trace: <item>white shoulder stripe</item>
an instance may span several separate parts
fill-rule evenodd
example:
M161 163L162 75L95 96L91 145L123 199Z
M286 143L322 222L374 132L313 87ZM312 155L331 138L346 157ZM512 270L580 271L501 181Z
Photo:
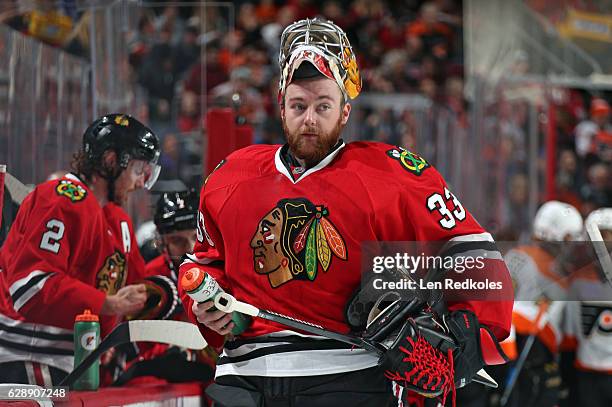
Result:
M456 242L466 242L481 241L485 241L494 242L494 240L490 233L484 232L486 233L475 234L471 234L459 236L449 239L449 241Z
M451 256L455 258L462 257L472 258L474 259L480 257L484 259L482 260L491 259L500 260L504 260L503 256L502 256L501 252L497 251L488 250L480 249L476 249L474 250L470 250L459 253L457 253Z

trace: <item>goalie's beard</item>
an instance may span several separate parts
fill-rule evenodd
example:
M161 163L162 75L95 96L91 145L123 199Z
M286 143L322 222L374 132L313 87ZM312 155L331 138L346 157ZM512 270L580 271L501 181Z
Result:
M289 130L284 119L282 121L282 125L291 153L297 158L304 161L307 168L311 168L318 164L322 159L326 157L337 143L345 126L342 122L342 114L340 114L334 128L328 133L323 133L317 129L308 129L301 127L296 131L292 132ZM311 146L307 145L307 141L302 135L302 133L314 133L318 135L315 145Z

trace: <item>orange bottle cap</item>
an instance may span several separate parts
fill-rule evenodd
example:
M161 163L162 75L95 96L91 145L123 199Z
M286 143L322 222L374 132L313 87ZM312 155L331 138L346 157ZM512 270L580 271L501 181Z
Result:
M75 320L75 321L80 322L97 322L100 320L99 319L98 315L92 314L90 309L85 309L84 313L77 316Z
M206 278L206 273L199 269L194 267L194 268L187 270L183 275L181 279L181 285L182 289L188 292L192 291L198 288Z

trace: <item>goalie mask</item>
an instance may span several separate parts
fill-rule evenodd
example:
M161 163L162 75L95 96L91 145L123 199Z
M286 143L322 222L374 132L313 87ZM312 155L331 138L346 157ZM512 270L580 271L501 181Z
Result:
M281 36L281 46L279 56L279 66L281 73L279 87L279 101L280 103L288 85L292 81L295 72L303 62L309 62L321 74L337 83L343 94L345 101L356 98L361 90L361 80L354 53L347 37L343 30L332 22L316 18L298 21L286 27Z

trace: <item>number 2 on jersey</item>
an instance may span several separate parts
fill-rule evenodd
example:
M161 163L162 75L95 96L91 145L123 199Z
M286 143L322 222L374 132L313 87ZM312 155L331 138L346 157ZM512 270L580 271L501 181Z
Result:
M430 212L437 210L442 217L439 221L439 224L446 229L453 229L456 225L456 221L463 221L466 216L465 210L454 194L452 194L445 186L444 191L444 199L440 193L435 193L429 196L427 200L427 206ZM453 207L453 211L449 210L446 204L448 201L452 201Z
M52 219L47 222L46 226L48 230L43 234L40 245L40 248L51 252L57 254L60 249L60 245L59 241L63 238L65 228L63 222L56 219Z

